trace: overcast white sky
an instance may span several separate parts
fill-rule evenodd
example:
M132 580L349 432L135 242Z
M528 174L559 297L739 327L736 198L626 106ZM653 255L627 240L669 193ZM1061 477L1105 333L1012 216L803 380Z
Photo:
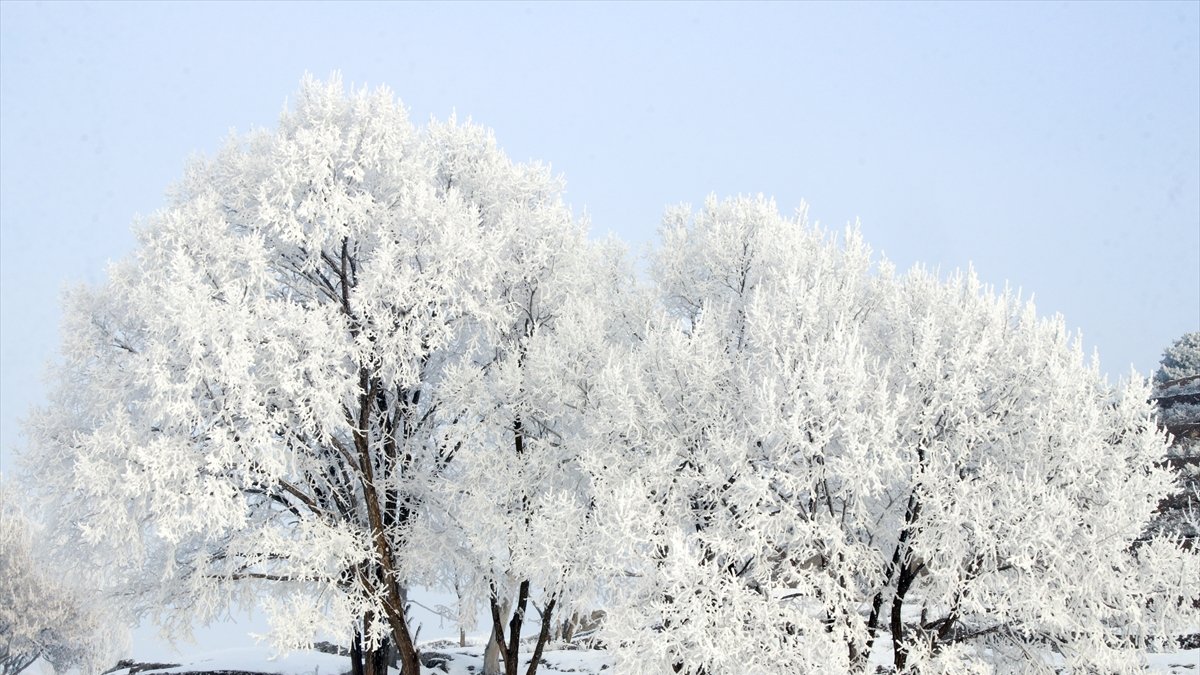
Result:
M5 3L0 6L0 463L6 473L21 439L17 420L42 399L41 371L57 350L58 294L66 284L102 282L106 262L131 252L134 216L154 212L191 154L213 152L232 129L271 126L306 70L322 76L339 69L348 83L390 86L420 120L458 113L495 129L499 142L515 160L541 159L566 176L571 204L591 215L595 233L615 232L635 246L652 241L664 205L701 202L707 194L767 193L788 213L806 199L811 217L836 228L859 217L867 240L904 268L919 261L946 270L973 263L984 281L1035 293L1042 314L1062 313L1113 375L1152 370L1165 346L1185 332L1200 330L1200 15L1199 3L717 4L485 4Z

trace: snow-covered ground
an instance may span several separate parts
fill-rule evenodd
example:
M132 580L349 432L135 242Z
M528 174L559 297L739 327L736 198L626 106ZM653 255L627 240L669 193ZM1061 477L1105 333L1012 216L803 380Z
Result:
M295 652L280 658L274 657L268 647L240 647L194 655L182 661L177 667L135 671L141 673L249 672L288 675L339 675L350 670L349 661L347 657L312 651ZM111 675L129 675L130 668L113 671Z
M175 668L139 671L139 675L167 673L257 673L277 675L341 675L350 671L349 658L313 650L301 651L279 656L267 641L254 638L269 630L264 617L256 613L232 615L231 620L195 630L193 637L172 643L160 637L156 628L145 626L135 630L129 656L137 663L180 664ZM478 675L482 670L482 654L485 637L480 627L468 634L468 648L458 648L458 625L442 616L455 601L453 595L425 589L413 589L411 612L418 627L422 653L447 655L446 669L424 668L431 675ZM614 658L600 650L548 649L542 655L541 675L614 675L627 671L614 667ZM1147 672L1175 675L1200 675L1200 648L1147 655ZM890 650L876 649L871 664L882 667L890 663ZM532 646L523 649L522 673L532 650ZM479 626L487 626L487 618L482 615L476 618ZM129 675L129 669L116 670L110 675ZM52 670L46 665L41 671L48 675ZM635 671L628 675L643 675Z
M1178 652L1151 654L1147 657L1149 671L1157 673L1184 674L1194 674L1200 671L1200 649L1192 649Z
M177 667L137 671L142 675L197 673L244 673L288 675L342 675L350 670L349 658L313 651L294 652L282 658L273 656L269 648L264 646L255 648L236 648L191 656ZM617 675L612 658L601 650L548 650L543 653L542 666L538 672L547 675ZM478 675L482 669L481 648L477 646L462 648L438 648L434 645L424 647L423 652L448 656L444 668L426 668L433 675L444 672L448 675ZM1147 655L1147 672L1175 675L1197 675L1200 671L1200 648L1176 652ZM109 675L130 675L130 668L115 671ZM528 663L527 656L522 662L522 673Z
M180 664L176 668L138 671L144 673L242 672L287 675L340 675L350 671L349 658L313 650L293 652L283 656L278 656L268 642L254 637L270 631L264 616L256 612L230 614L229 620L195 628L191 637L172 641L160 635L156 626L144 625L134 630L128 658L137 663ZM417 629L423 653L441 653L450 656L447 666L449 675L473 675L482 671L482 655L485 636L479 628L467 635L469 647L457 648L459 636L457 623L444 617L456 601L453 594L415 587L410 594L410 614ZM603 673L609 675L613 673L611 657L604 652L580 650L547 650L543 652L543 664L538 672L545 675ZM478 626L489 626L489 618L481 613L476 619ZM128 675L129 669L116 670L110 675ZM526 650L523 667L532 651L531 647ZM433 675L444 671L425 668ZM46 665L44 673L54 672Z
M612 658L605 652L594 650L546 650L542 656L542 665L537 672L549 675L558 675L568 673L579 675L603 672L607 675L614 672L612 668ZM439 651L451 657L447 665L449 675L476 675L482 671L483 663L481 649L476 647L444 649ZM522 673L529 663L529 653L520 661ZM439 672L431 669L431 673Z
M178 663L197 655L238 648L272 652L261 637L270 633L270 627L263 613L251 610L238 612L232 609L226 618L207 625L195 626L190 636L181 636L171 639L161 634L157 626L146 622L132 631L130 648L125 657L138 662L163 662ZM453 594L424 588L415 588L410 591L410 614L420 642L425 643L444 639L458 641L458 623L438 613L453 613L447 608L455 606L456 599ZM481 613L475 618L478 626L490 627L490 617ZM318 636L318 640L338 641L334 636Z
M156 675L194 673L243 673L289 675L339 675L349 672L351 666L347 657L312 651L294 652L280 659L272 655L268 647L227 649L193 656L174 667L131 671L143 675ZM542 657L542 666L538 672L547 675L580 675L613 673L612 660L606 653L594 650L547 650ZM426 672L433 674L445 672L449 675L478 675L482 670L482 649L478 647L455 648L444 649L428 648L422 650L429 655L443 655L447 657L443 669L437 667L425 668ZM130 675L131 667L111 671L110 675ZM522 673L529 662L527 656L522 661Z

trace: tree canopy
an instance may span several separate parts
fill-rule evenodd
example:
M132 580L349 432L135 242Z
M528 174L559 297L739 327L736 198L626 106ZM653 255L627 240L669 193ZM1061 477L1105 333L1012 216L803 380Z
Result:
M305 646L321 631L343 636L358 648L363 672L381 672L387 645L395 646L404 675L420 673L419 644L406 610L411 585L441 586L459 592L463 619L486 607L507 675L514 675L535 604L542 617L527 673L534 674L554 614L603 605L602 641L634 672L863 672L882 650L897 671L948 672L1048 669L1055 659L1077 669L1133 670L1141 652L1195 621L1197 557L1164 534L1135 545L1173 476L1159 463L1167 444L1143 383L1108 384L1060 319L1040 319L1031 303L984 286L970 271L942 278L918 268L904 275L876 258L854 228L840 239L761 198L710 199L701 211L668 210L645 282L617 242L594 243L563 201L563 183L541 165L512 163L484 128L451 120L417 127L387 90L344 93L341 82L307 79L277 128L234 137L217 156L192 163L164 209L139 225L137 252L112 266L105 284L69 293L53 398L30 418L26 473L52 514L49 530L78 565L95 569L128 616L154 614L171 628L214 616L231 602L264 603L280 649Z
M1200 331L1184 334L1165 350L1154 378L1157 383L1161 384L1174 380L1191 376L1200 375Z
M80 580L61 576L60 566L46 556L46 550L36 544L41 535L37 522L29 518L18 501L22 494L10 481L4 480L0 485L0 675L15 675L27 669L40 659L44 659L60 673L76 667L86 672L98 672L123 641L124 633L121 626L112 624L106 616L102 600Z

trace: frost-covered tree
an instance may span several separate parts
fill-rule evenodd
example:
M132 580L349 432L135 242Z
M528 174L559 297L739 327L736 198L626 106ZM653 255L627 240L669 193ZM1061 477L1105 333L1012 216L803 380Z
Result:
M1165 350L1160 363L1160 367L1156 372L1154 378L1155 382L1160 385L1169 381L1192 376L1200 375L1200 331L1184 334L1169 347Z
M963 672L996 666L1036 670L1055 654L1070 668L1110 671L1136 667L1138 650L1170 635L1195 594L1196 558L1161 536L1130 549L1172 477L1156 464L1165 446L1143 388L1108 386L1058 321L1038 319L1031 305L984 288L969 274L943 281L918 270L903 277L878 264L854 230L840 244L760 200L710 201L701 213L671 212L653 265L660 310L647 301L617 247L589 243L546 168L509 162L484 129L454 121L416 128L387 91L345 95L337 78L325 84L308 79L276 129L235 138L213 159L193 163L165 209L141 224L137 253L111 267L107 283L68 296L62 357L50 403L29 418L28 476L53 519L46 535L104 572L92 575L132 614L156 613L170 631L217 614L232 601L265 603L279 648L306 646L319 630L350 637L359 673L382 673L390 642L406 675L421 672L416 637L406 615L408 587L419 582L455 588L466 616L485 606L506 675L516 675L528 626L538 635L526 673L533 675L555 614L605 604L604 639L632 670L695 673L864 671L884 650L897 670Z
M473 359L448 373L444 386L447 398L454 401L444 439L456 449L454 463L446 468L437 501L440 507L421 522L419 534L456 573L468 611L481 605L491 616L492 643L484 671L491 674L502 656L505 674L517 674L523 630L531 626L536 637L526 672L534 673L561 604L595 583L586 563L594 553L587 544L592 494L578 457L586 448L587 409L586 388L596 360L606 354L608 342L628 333L625 299L632 284L632 273L625 267L622 248L615 244L590 244L583 229L564 229L559 222L527 218L501 258L505 262L490 292L504 318L501 329L472 343Z
M525 344L589 286L572 279L596 269L584 261L583 233L561 200L562 185L544 167L509 162L485 129L453 121L416 128L387 91L346 95L337 78L325 84L308 78L276 129L234 138L214 159L193 163L165 209L141 224L136 254L110 267L107 284L73 292L67 300L62 363L50 405L32 414L27 462L59 518L56 529L113 570L111 590L129 599L130 612L157 611L169 628L212 616L231 601L265 602L279 648L305 646L319 629L353 636L368 652L366 671L379 671L383 645L394 642L404 674L419 673L420 663L405 609L408 585L443 577L437 544L413 535L423 520L453 507L460 494L485 494L487 485L445 490L442 481L487 480L511 503L521 491L507 481L536 480L553 467L522 455L522 438L543 453L541 410L520 383ZM493 595L508 593L493 573L502 567L521 580L530 577L516 560L470 571L476 581L495 583ZM447 472L460 452L488 470Z
M1190 333L1183 336L1165 351L1159 369L1156 374L1153 398L1158 409L1160 425L1172 436L1171 446L1167 453L1166 462L1177 471L1176 485L1171 495L1160 502L1159 511L1151 530L1176 535L1194 544L1200 536L1200 333Z
M78 667L85 672L98 672L121 637L120 631L107 621L96 597L87 589L71 584L57 573L57 567L38 554L36 543L38 536L36 524L30 521L17 502L13 486L5 480L0 487L0 674L11 675L22 672L40 658L45 659L59 672Z
M1173 454L1197 454L1192 451L1200 434L1200 331L1184 335L1165 351L1155 376L1154 398L1159 410L1161 423L1174 437Z
M1145 645L1170 638L1197 592L1197 559L1162 539L1129 553L1171 477L1156 465L1166 445L1140 386L1110 387L1057 320L1044 320L1011 293L993 294L968 273L943 281L919 270L898 278L885 264L876 269L855 230L840 243L800 220L784 219L764 200L740 199L669 213L654 264L656 284L670 312L649 328L626 361L601 371L593 388L597 517L610 535L609 577L616 580L602 639L618 652L619 662L661 672L861 672L876 663L919 672L1037 671L1058 657L1072 670L1134 670Z

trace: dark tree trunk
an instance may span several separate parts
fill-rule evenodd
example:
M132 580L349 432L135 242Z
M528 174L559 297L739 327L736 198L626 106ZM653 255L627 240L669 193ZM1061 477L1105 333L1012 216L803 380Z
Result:
M376 468L384 475L397 469L398 450L395 437L395 420L389 409L388 393L383 391L381 380L367 362L358 365L359 390L357 411L347 409L346 414L353 441L358 482L361 488L375 559L367 569L359 570L368 586L382 598L383 617L365 616L364 623L383 619L391 629L392 639L398 649L402 675L420 675L421 665L413 636L409 630L405 614L404 590L396 576L395 551L404 547L405 542L388 539L398 525L403 526L409 515L408 507L403 505L394 491L386 489L381 493L376 487ZM351 336L357 338L361 332L361 324L351 305L350 291L357 283L357 266L351 255L348 239L343 237L339 261L329 260L339 278L342 310L349 319ZM377 426L372 421L377 419L384 441L382 452L377 449L379 439L371 438ZM375 658L365 658L364 670L370 668ZM419 394L413 394L413 405L417 402Z
M527 675L536 675L537 671L545 645L548 641L553 612L556 602L556 598L552 596L549 600L541 618L541 627L536 645L527 671Z
M908 649L904 641L905 631L902 619L902 613L905 597L916 576L916 570L912 564L908 564L901 568L896 591L891 607L890 628L892 635L894 658L894 663L897 673L903 672L907 661Z
M508 643L503 652L505 663L505 675L518 675L520 643L520 636L525 612L528 604L530 582L526 580L519 585L517 603L512 615L509 626Z
M876 635L885 592L897 576L897 590L892 603L890 624L894 650L894 662L900 670L906 662L907 654L901 644L903 627L900 617L905 595L916 576L916 569L911 560L909 551L912 538L917 532L917 522L920 516L921 508L919 473L924 471L926 463L925 447L923 443L916 446L918 461L918 476L907 501L904 523L890 561L884 571L884 584L873 598L871 611L867 622L868 638L864 650L860 652L851 644L849 651L851 666L856 673L865 671Z
M529 599L529 583L526 579L519 586L517 605L508 624L507 643L503 621L505 613L498 598L494 594L490 602L493 621L493 632L492 639L498 647L504 662L504 675L519 675L520 634L525 610ZM549 639L557 598L551 596L542 615L539 633L530 662L524 675L536 675L545 646Z
M364 654L365 675L387 675L389 663L389 644L386 640L375 649Z
M356 629L350 647L351 675L364 675L363 651L362 650L361 633Z

